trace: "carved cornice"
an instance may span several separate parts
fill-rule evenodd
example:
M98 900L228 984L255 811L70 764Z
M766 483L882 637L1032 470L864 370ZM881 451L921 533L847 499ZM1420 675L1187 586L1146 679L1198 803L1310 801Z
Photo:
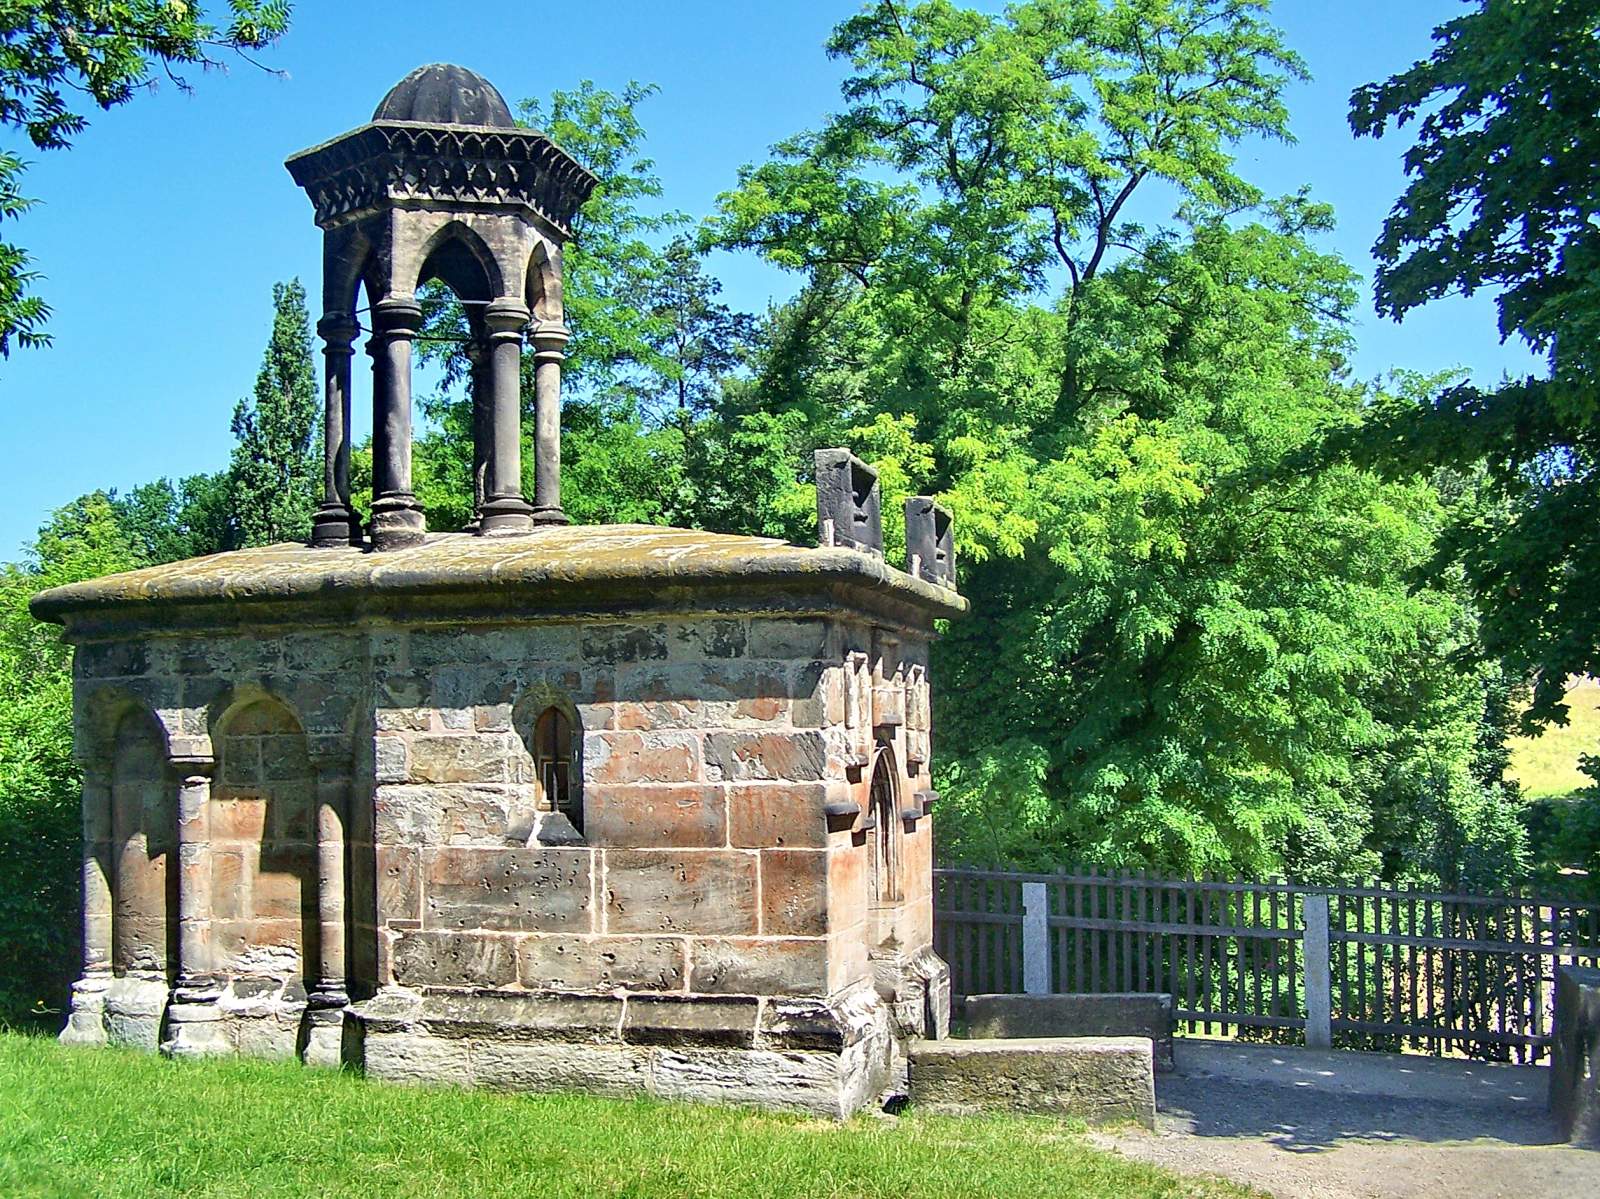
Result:
M570 223L598 180L542 133L535 130L433 125L396 121L376 121L292 157L285 163L293 178L311 196L317 225L325 228L348 215L392 204L425 200L464 207L518 205L530 207L563 234L570 234Z

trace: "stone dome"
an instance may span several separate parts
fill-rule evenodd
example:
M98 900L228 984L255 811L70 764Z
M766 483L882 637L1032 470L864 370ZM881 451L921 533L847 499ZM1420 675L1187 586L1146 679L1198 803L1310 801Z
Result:
M513 128L515 123L509 108L499 91L488 81L476 73L456 65L438 63L418 67L392 88L375 111L373 119L456 125Z

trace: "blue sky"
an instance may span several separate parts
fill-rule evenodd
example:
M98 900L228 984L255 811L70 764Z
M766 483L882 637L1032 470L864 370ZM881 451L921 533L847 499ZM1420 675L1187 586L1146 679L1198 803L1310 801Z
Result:
M232 406L251 389L269 326L272 283L298 275L315 296L321 243L307 202L281 165L286 156L363 122L391 85L419 63L453 60L487 75L512 102L589 78L614 89L635 78L662 89L641 111L670 206L698 217L775 141L818 122L837 102L842 69L820 49L832 26L857 8L853 0L812 0L807 4L598 0L556 6L302 0L290 35L265 59L286 76L268 76L243 64L195 78L192 96L167 86L111 113L97 114L73 150L36 155L24 187L41 205L5 231L34 253L54 315L55 347L0 361L0 559L12 557L52 509L84 492L219 468L228 458ZM1289 94L1296 145L1251 144L1241 153L1241 172L1271 193L1305 186L1337 209L1341 228L1327 241L1370 278L1370 245L1402 185L1399 163L1407 138L1355 142L1346 126L1347 95L1359 83L1385 77L1429 52L1431 27L1461 11L1460 0L1280 0L1274 17L1316 77ZM1500 345L1490 297L1439 302L1397 326L1362 308L1355 370L1367 378L1399 366L1428 371L1463 366L1485 381L1535 368L1520 344ZM746 257L720 257L714 265L732 304L755 312L791 294L797 281Z

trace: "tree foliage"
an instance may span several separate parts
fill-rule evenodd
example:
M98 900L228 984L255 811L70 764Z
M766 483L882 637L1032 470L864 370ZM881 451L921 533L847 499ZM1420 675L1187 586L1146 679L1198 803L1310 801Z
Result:
M789 524L770 513L779 496L793 494L802 447L789 436L795 422L726 409L722 398L759 339L755 320L719 302L720 283L705 271L700 256L681 234L687 219L673 211L658 211L662 192L637 110L657 89L633 82L615 93L586 80L573 89L554 91L548 101L526 100L518 107L523 121L539 125L601 180L574 222L574 238L565 251L563 293L566 320L573 333L563 370L563 504L571 519L586 522L646 522L778 532ZM465 315L436 284L428 292L428 356L445 367L444 387L423 402L433 426L417 441L416 488L433 528L462 528L471 517L471 404L466 390ZM534 397L532 351L523 362L525 403ZM533 487L533 455L528 442L522 455L525 492Z
M885 469L885 511L911 490L934 491L955 512L973 617L953 624L935 654L947 855L1053 864L1075 854L1117 864L1179 868L1438 874L1414 823L1386 816L1432 802L1447 814L1505 804L1471 769L1483 692L1444 660L1471 639L1470 617L1447 588L1411 589L1411 574L1430 556L1441 505L1426 483L1389 484L1353 466L1304 470L1300 458L1330 430L1359 424L1367 396L1345 381L1352 271L1314 247L1331 214L1302 195L1269 202L1236 170L1235 149L1245 136L1287 137L1283 87L1303 70L1255 4L1164 0L1025 0L994 16L938 0L908 6L885 0L839 26L828 49L850 64L842 108L817 131L790 138L723 198L710 237L805 274L806 291L779 325L753 389L774 411L803 412L813 435L847 438ZM1474 841L1510 829L1509 864L1519 851L1515 821L1459 820Z
M236 441L230 464L231 505L242 545L263 545L309 537L312 515L321 494L322 468L319 437L321 410L312 362L311 337L305 290L298 280L273 285L274 323L251 399L240 399L234 410L232 426Z
M84 101L106 111L155 86L157 69L180 90L190 88L184 68L216 68L224 51L245 55L273 44L287 29L292 6L285 0L230 0L225 24L211 22L198 4L165 0L9 0L0 6L0 125L26 136L34 149L66 149L85 127ZM13 342L26 348L48 344L48 305L31 290L38 277L25 250L9 242L0 244L0 356L8 355ZM13 151L0 152L0 221L22 214L33 204L19 190L25 162Z
M1415 141L1403 158L1408 181L1376 244L1378 309L1397 318L1442 295L1496 289L1502 337L1518 337L1547 358L1548 374L1487 388L1463 383L1381 405L1360 437L1342 447L1394 474L1483 465L1483 486L1460 507L1441 543L1437 570L1463 569L1483 619L1483 640L1514 672L1536 676L1528 723L1566 719L1562 699L1569 676L1600 671L1600 620L1591 597L1600 589L1600 456L1600 23L1600 9L1579 0L1481 0L1474 9L1434 30L1434 54L1386 81L1361 87L1352 98L1351 127L1375 137L1415 123Z
M34 621L27 602L38 590L130 568L139 563L108 496L98 493L83 497L52 515L25 562L0 566L0 1023L18 1022L39 1009L59 1008L80 963L78 855L80 851L79 774L73 755L70 653L57 628Z
M902 549L901 500L934 493L955 513L969 618L951 623L933 651L943 856L1053 867L1072 857L1185 871L1290 872L1311 880L1366 873L1477 888L1519 878L1529 858L1504 752L1524 673L1483 653L1507 614L1483 598L1484 564L1459 551L1462 528L1514 527L1524 497L1575 476L1573 440L1522 474L1439 451L1424 470L1377 472L1367 445L1398 437L1392 413L1417 414L1440 383L1400 376L1381 389L1352 382L1347 365L1355 273L1320 247L1333 215L1309 196L1265 197L1235 161L1246 138L1289 136L1283 90L1304 71L1255 0L1019 0L1000 13L880 0L836 28L828 49L849 67L839 110L744 171L691 244L685 219L665 208L638 111L653 88L581 85L520 109L601 177L566 254L564 300L573 335L564 377L563 503L578 522L645 521L808 540L812 535L811 450L846 443L879 467L889 554ZM241 404L233 468L90 501L112 566L301 535L315 495L314 401L303 293L280 286L274 330L253 404ZM445 368L415 449L414 484L436 530L470 520L472 443L461 306L438 286L425 292L424 353ZM726 307L704 257L714 249L758 254L800 276L799 295L755 319ZM34 575L78 559L42 535ZM370 475L370 453L358 446L351 467L358 504ZM66 709L58 705L39 727L59 740Z

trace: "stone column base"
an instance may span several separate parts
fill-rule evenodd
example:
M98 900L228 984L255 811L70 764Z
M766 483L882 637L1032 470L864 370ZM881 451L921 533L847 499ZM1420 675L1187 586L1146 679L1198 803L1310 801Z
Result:
M160 1046L163 1021L172 992L166 980L125 976L113 979L107 988L104 1001L104 1025L109 1044L154 1050Z
M361 544L362 540L359 518L351 507L335 502L324 502L316 511L313 517L311 544L317 547L340 547Z
M73 984L68 1022L58 1038L62 1044L73 1045L102 1046L108 1042L105 1018L106 995L113 980L109 975L91 975L83 978Z
M488 498L479 510L477 533L482 536L505 536L531 532L535 527L533 506L520 496L501 496Z
M343 1046L347 1009L345 1004L309 1008L305 1015L305 1037L300 1056L305 1065L314 1067L339 1068L344 1062Z
M371 527L374 548L381 551L405 548L423 542L426 533L425 518L419 502L411 492L396 492L377 497L373 503Z
M645 1094L693 1101L750 1104L844 1119L877 1100L893 1080L900 1048L887 1006L866 987L834 1000L682 995L420 992L388 988L349 1009L357 1061L370 1076L396 1081L537 1091L574 1090L613 1095Z
M223 1022L223 1013L218 1003L222 993L218 987L194 987L181 985L173 991L173 999L167 1010L167 1039L161 1043L160 1050L166 1056L176 1058L191 1058L233 1055L237 1049L229 1038Z

